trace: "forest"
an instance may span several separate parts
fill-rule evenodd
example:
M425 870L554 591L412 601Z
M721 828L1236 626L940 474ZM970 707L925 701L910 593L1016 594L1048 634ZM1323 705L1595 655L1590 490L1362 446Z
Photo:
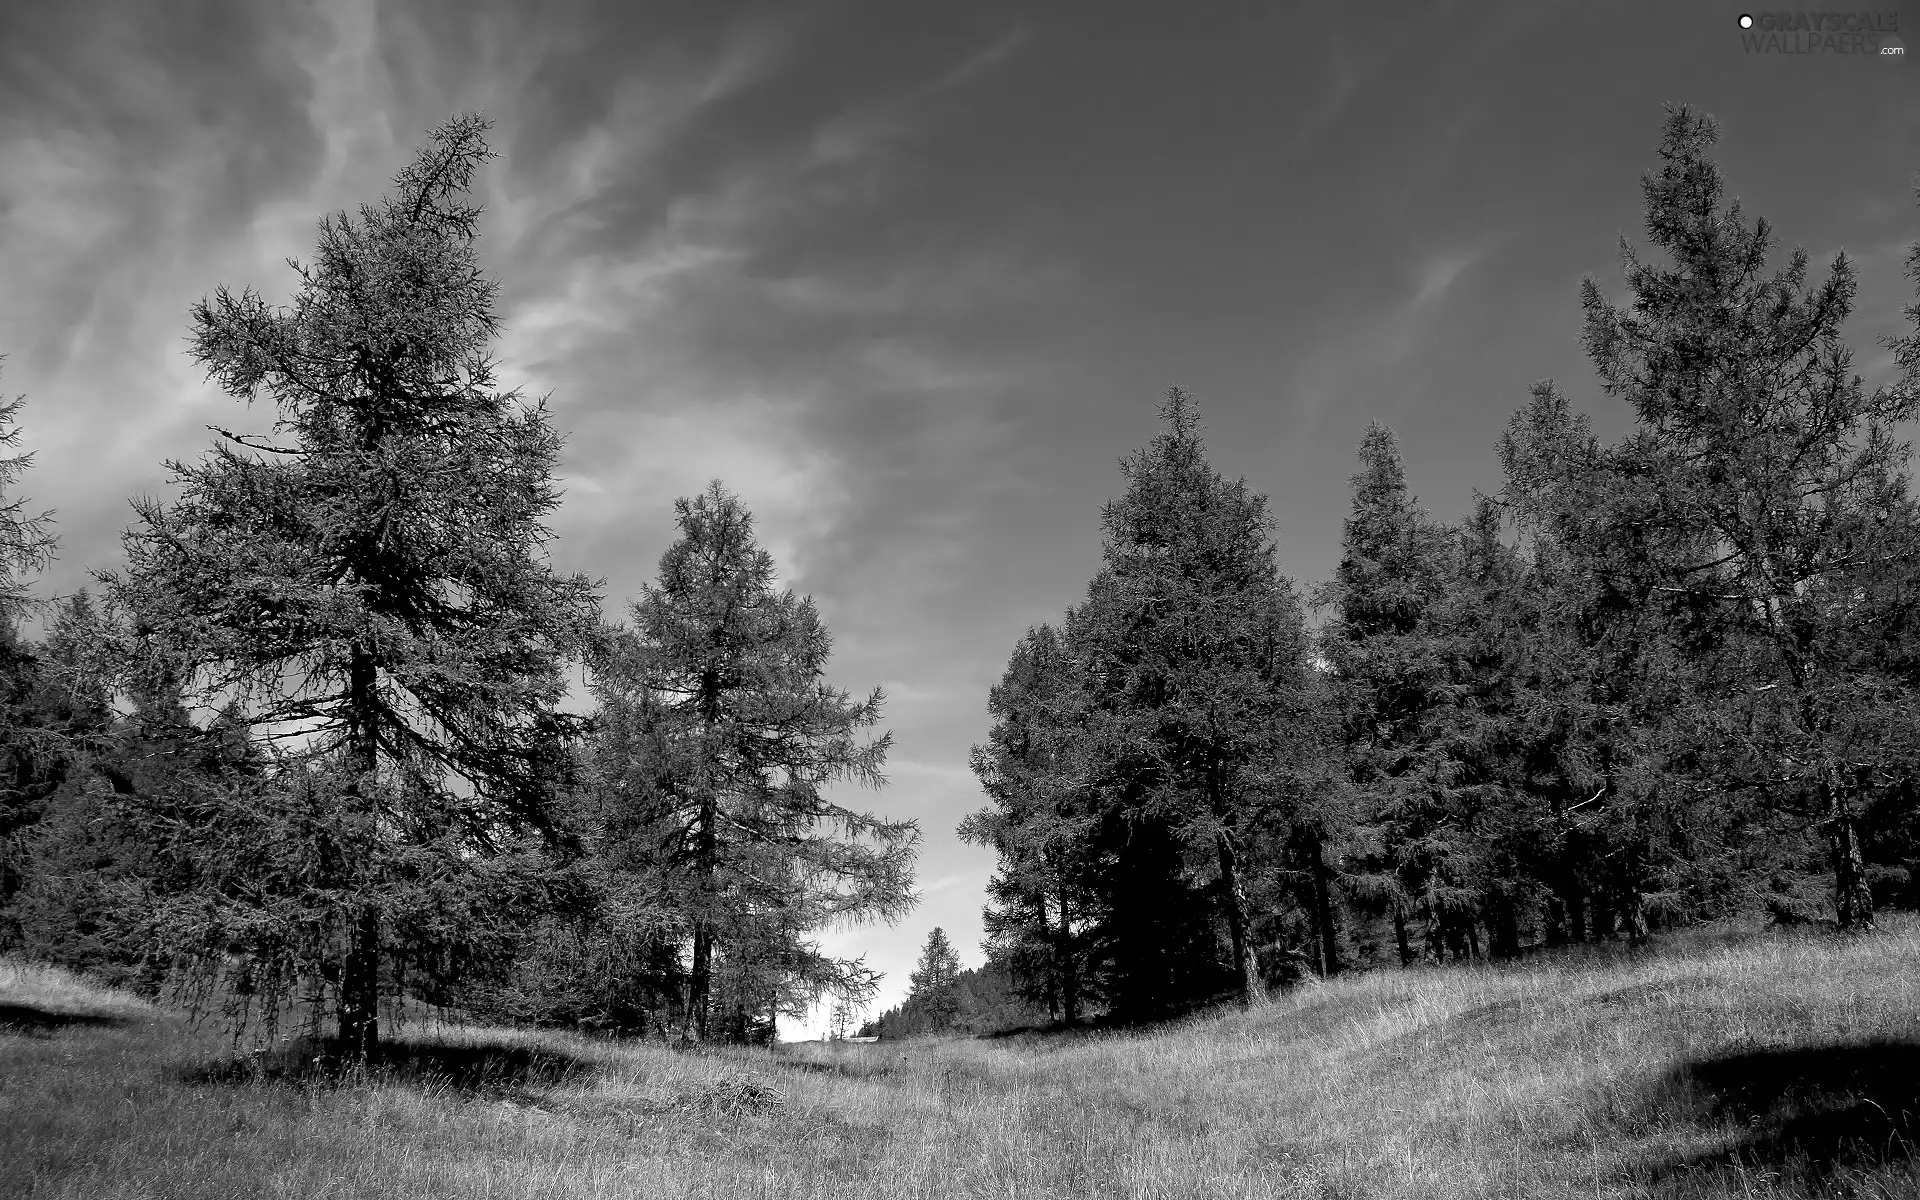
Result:
M1285 577L1268 499L1210 464L1200 401L1174 387L1160 405L1161 432L1120 464L1116 498L1087 520L1102 559L1080 602L1021 636L985 704L992 728L971 759L985 801L959 831L998 856L986 907L986 967L969 973L936 929L906 1005L868 1026L883 1037L1017 1025L1136 1027L1223 1005L1257 1009L1301 981L1647 939L1741 915L1851 936L1920 901L1920 513L1908 492L1909 434L1920 400L1920 303L1884 382L1863 382L1843 333L1857 290L1848 258L1817 266L1727 196L1709 116L1673 106L1644 186L1646 252L1623 246L1624 291L1584 284L1581 332L1602 396L1632 415L1631 432L1607 442L1554 381L1538 382L1494 441L1503 474L1453 519L1420 506L1390 428L1372 424L1358 447L1338 571L1310 587ZM287 307L220 285L188 314L189 351L211 385L274 416L269 434L223 430L199 460L167 463L171 496L137 498L121 561L76 595L41 600L29 586L57 543L24 498L29 455L0 461L6 632L0 662L0 950L188 1007L241 1036L323 1035L343 1060L368 1059L409 1011L697 1043L768 1043L779 1019L831 1001L843 1034L877 991L871 968L821 951L820 931L909 913L921 830L834 799L885 783L884 696L828 684L832 639L812 600L783 588L745 505L722 481L678 503L657 579L608 618L596 579L556 572L548 555L563 437L547 407L497 382L497 284L481 266L473 179L492 157L479 116L437 128L379 201L325 219ZM26 409L0 407L5 443L16 448Z

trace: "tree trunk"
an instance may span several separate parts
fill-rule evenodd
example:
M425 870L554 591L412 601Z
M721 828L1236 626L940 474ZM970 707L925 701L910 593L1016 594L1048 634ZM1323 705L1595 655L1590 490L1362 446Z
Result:
M374 904L362 902L352 911L348 950L339 987L338 1022L342 1053L356 1060L367 1061L378 1051L379 1036L380 913ZM378 768L378 729L377 663L372 653L356 644L349 663L347 753L357 775L347 785L352 804L364 809L373 808L368 789ZM356 882L361 889L377 886L377 881L363 878Z
M1828 809L1826 828L1835 877L1836 926L1843 931L1870 930L1875 925L1874 901L1867 883L1856 823L1848 801L1845 783L1836 767L1830 762L1825 767L1823 785L1827 793Z
M689 977L688 1006L684 1036L687 1041L704 1042L708 1035L711 981L712 939L708 924L703 920L695 925L691 970Z
M1331 871L1325 863L1323 839L1315 833L1310 840L1310 868L1313 880L1315 919L1320 961L1320 973L1323 978L1337 974L1340 969L1337 938L1331 894Z
M1511 896L1502 894L1496 896L1491 908L1488 924L1488 952L1490 958L1503 961L1519 957L1519 932L1517 906ZM1549 929L1553 920L1550 906Z
M1408 925L1404 902L1396 898L1394 902L1392 917L1398 952L1402 967L1410 967L1414 959L1414 955L1410 942Z
M339 996L339 1033L343 1055L365 1062L377 1053L379 1042L378 1002L379 993L380 932L378 910L369 904L359 909L351 933L351 943L344 967Z
M1550 895L1546 901L1545 929L1544 934L1545 944L1549 947L1556 947L1564 945L1569 941L1565 900L1557 895Z
M718 858L717 807L713 797L709 794L703 801L696 828L696 857L702 914L696 919L690 972L686 1040L704 1042L709 1037L709 1017L711 1006L712 956L713 947L712 924L707 915L715 902L714 889Z
M1079 1021L1079 969L1073 946L1070 910L1063 887L1058 904L1059 924L1055 944L1056 973L1059 981L1058 991L1063 1023L1066 1027L1075 1027Z
M1238 876L1236 855L1225 830L1216 833L1216 843L1224 902L1226 907L1233 954L1233 964L1239 1003L1244 1007L1265 1001L1266 994L1255 953L1250 943L1246 898Z
M1647 943L1649 932L1646 922L1644 895L1638 887L1629 887L1624 891L1621 902L1620 928L1631 944L1638 946Z

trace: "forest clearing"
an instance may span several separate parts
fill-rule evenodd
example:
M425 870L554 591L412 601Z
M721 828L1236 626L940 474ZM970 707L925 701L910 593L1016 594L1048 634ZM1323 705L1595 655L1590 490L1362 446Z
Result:
M1144 1031L675 1051L659 1044L526 1032L409 1025L389 1044L389 1066L357 1079L301 1077L293 1049L238 1067L217 1030L190 1031L173 1012L18 961L1 967L0 1192L10 1196L118 1198L312 1196L571 1197L1209 1197L1914 1196L1920 1177L1909 1154L1920 1123L1920 921L1890 913L1877 933L1849 939L1724 924L1661 937L1647 950L1566 951L1521 964L1379 971L1300 986L1251 1011L1230 1010Z
M1105 4L980 15L931 33L903 9L678 17L650 5L220 5L197 16L0 17L4 90L0 438L0 1198L1279 1197L1356 1200L1920 1195L1920 493L1920 250L1910 81L1792 54L1774 30L1897 39L1895 14L1685 14L1629 44L1584 11L1256 6L1236 20L1148 17Z

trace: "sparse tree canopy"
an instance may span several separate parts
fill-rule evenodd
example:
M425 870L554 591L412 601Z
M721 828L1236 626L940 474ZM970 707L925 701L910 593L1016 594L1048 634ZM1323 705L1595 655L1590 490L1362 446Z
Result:
M609 810L610 839L633 871L654 874L666 900L684 916L691 942L687 1033L702 1038L715 1035L714 993L724 991L732 1011L721 1014L734 1036L777 1011L798 1012L826 991L864 1001L873 979L860 963L830 960L802 935L837 921L898 918L913 902L911 876L918 827L855 811L826 798L827 786L844 781L879 787L890 738L863 741L859 732L878 723L883 696L877 689L860 704L823 681L831 641L810 599L776 589L772 559L754 539L750 513L716 481L704 494L676 504L681 536L661 559L659 578L631 608L631 627L613 632L595 673L601 723L596 770Z

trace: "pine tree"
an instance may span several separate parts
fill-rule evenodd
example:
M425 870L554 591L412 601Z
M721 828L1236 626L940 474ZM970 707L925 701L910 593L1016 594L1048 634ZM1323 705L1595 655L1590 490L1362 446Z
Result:
M17 636L17 624L33 607L24 576L48 563L58 542L47 529L53 514L26 515L26 500L11 494L23 473L32 465L29 453L0 457L0 946L18 937L4 913L23 880L22 839L40 815L42 802L51 789L47 778L59 765L67 748L50 724L27 711L39 686L39 669L35 657ZM0 404L0 448L16 447L23 432L17 422L24 397Z
M1552 384L1542 384L1510 424L1500 446L1508 480L1502 496L1530 545L1531 557L1517 610L1525 635L1516 650L1524 771L1515 785L1526 792L1539 838L1534 869L1546 896L1545 938L1550 944L1620 935L1638 940L1654 925L1713 915L1730 907L1727 852L1740 837L1739 806L1724 803L1721 766L1708 755L1712 718L1699 702L1705 686L1688 645L1701 628L1697 607L1673 593L1656 590L1640 552L1642 524L1614 518L1631 493L1605 464L1605 450Z
M681 536L662 556L659 577L630 608L631 627L613 633L596 668L600 729L595 750L597 784L607 796L609 839L631 871L656 878L664 901L681 914L691 943L685 1035L745 1038L781 1011L798 1013L827 991L858 1001L871 992L873 977L860 963L828 959L804 935L832 922L898 918L909 906L918 826L858 812L826 799L822 789L839 780L880 787L889 736L862 742L859 732L878 723L883 697L878 688L861 704L822 681L832 642L811 600L776 590L773 562L755 540L750 513L716 481L703 494L675 505Z
M1090 885L1090 823L1084 679L1057 630L1044 624L1029 631L1015 648L1003 678L990 692L988 708L994 721L987 743L973 747L971 764L991 802L960 823L961 838L996 850L999 864L988 886L989 904L983 914L989 958L1017 980L1028 998L1043 1002L1069 1026L1079 1023L1091 953L1091 931L1097 927L1097 895Z
M117 718L110 704L97 615L85 589L57 606L44 643L37 647L0 635L0 677L6 681L3 703L12 732L4 751L3 850L0 854L0 941L33 957L121 983L151 984L143 933L147 915L130 901L131 883L158 871L152 849L118 809L116 797L159 773L145 757L158 748L139 739L133 721Z
M1475 850L1441 729L1450 691L1452 645L1436 614L1452 572L1450 534L1426 515L1409 493L1395 437L1383 425L1370 424L1361 440L1351 511L1343 531L1343 554L1334 579L1315 592L1315 602L1333 611L1318 643L1332 674L1349 781L1360 796L1353 885L1364 902L1390 915L1402 964L1413 960L1412 922L1422 919L1434 951L1463 953L1470 945L1477 901L1468 880L1476 872Z
M553 850L567 845L552 813L573 725L558 709L564 661L585 649L597 615L592 581L556 575L544 558L561 441L544 406L496 389L488 347L500 328L492 309L498 286L481 272L474 247L479 211L464 198L488 151L483 120L467 115L438 128L378 205L325 218L290 308L222 288L192 310L191 353L231 396L275 405L274 442L226 432L198 464L167 463L180 497L136 501L138 524L125 535L126 571L101 577L128 628L141 678L178 681L189 711L221 708L275 757L200 788L165 819L186 832L197 883L170 911L172 944L206 973L244 946L262 996L283 998L303 986L335 1011L345 1052L362 1057L378 1046L380 998L414 985L434 990L494 966L519 920L500 906L539 906Z
M58 539L47 529L52 522L52 511L27 516L25 499L11 494L22 476L32 465L33 453L0 456L0 625L11 628L32 608L24 577L51 561ZM16 448L23 433L17 421L25 402L22 396L0 404L0 447Z
M954 987L962 972L962 966L943 930L937 926L929 934L910 979L909 1000L917 1004L934 1028L944 1027L957 1012L957 998L953 994Z
M1874 915L1857 823L1874 794L1898 781L1889 769L1912 760L1913 693L1885 671L1870 647L1900 615L1883 608L1880 581L1915 554L1904 469L1909 449L1894 432L1916 414L1915 359L1900 383L1868 392L1854 373L1840 330L1852 307L1855 285L1851 263L1841 254L1812 287L1804 250L1769 271L1773 234L1764 220L1748 225L1708 154L1718 137L1714 121L1687 108L1671 108L1667 118L1659 171L1644 177L1648 238L1672 263L1651 265L1622 245L1630 304L1615 306L1590 279L1583 287L1586 345L1606 393L1632 405L1638 429L1605 456L1617 499L1605 517L1616 546L1603 568L1612 584L1661 598L1675 619L1692 623L1690 647L1733 760L1723 764L1749 800L1816 822L1827 842L1836 917L1841 928L1870 927Z
M1278 573L1265 498L1219 475L1206 460L1196 409L1188 395L1173 388L1160 410L1167 429L1122 464L1126 492L1104 510L1103 568L1068 624L1068 638L1090 679L1089 752L1098 769L1100 863L1095 872L1103 902L1113 1006L1127 1017L1150 1016L1192 1004L1223 983L1244 1005L1265 998L1245 880L1258 866L1248 860L1264 830L1292 827L1319 750L1302 615L1289 582ZM1217 955L1217 920L1226 926L1226 962Z

